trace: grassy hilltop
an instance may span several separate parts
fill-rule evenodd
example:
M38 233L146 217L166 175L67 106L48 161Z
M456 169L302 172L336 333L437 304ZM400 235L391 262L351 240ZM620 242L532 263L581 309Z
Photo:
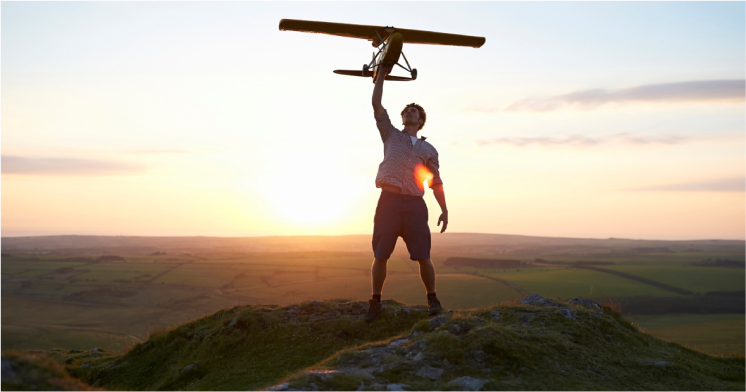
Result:
M153 335L121 356L99 351L49 351L52 356L65 364L70 373L93 387L120 390L333 390L633 390L745 390L744 356L714 357L644 334L608 306L601 307L588 300L548 300L534 294L522 299L487 307L446 312L438 317L429 317L423 305L408 306L394 301L385 301L385 308L380 319L368 325L362 318L367 307L366 302L345 300L313 301L283 307L254 305L233 307ZM3 354L3 389L18 389L24 386L6 383L6 364L17 365Z

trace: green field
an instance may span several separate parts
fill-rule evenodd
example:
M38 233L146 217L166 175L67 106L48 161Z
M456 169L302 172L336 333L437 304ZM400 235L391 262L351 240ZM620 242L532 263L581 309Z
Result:
M745 342L744 337L744 331L746 327L746 320L743 314L724 314L710 315L683 314L679 315L652 316L642 315L637 316L633 315L627 317L643 331L651 335L667 341L675 342L696 350L703 351L714 354L725 355L734 353L743 355Z
M338 298L366 300L370 297L370 251L348 251L357 246L344 241L359 241L354 237L324 237L296 239L303 247L313 247L327 240L331 251L288 251L296 245L283 237L264 239L266 251L253 252L204 248L190 249L187 244L199 244L200 239L184 242L184 249L165 248L168 254L155 254L158 238L113 238L118 247L102 248L108 239L97 238L94 247L89 243L74 253L74 242L66 244L64 253L56 254L53 248L40 255L37 249L46 249L43 241L35 243L31 253L2 254L2 348L37 348L54 347L81 349L99 347L118 351L148 337L150 332L183 323L228 307L245 304L286 304ZM446 308L465 309L492 305L521 298L529 292L563 300L577 297L605 299L641 297L688 300L712 291L743 292L745 286L744 269L695 267L690 264L708 258L743 259L743 241L716 242L706 241L660 242L625 240L546 239L535 237L473 235L434 236L433 255L437 273L437 293ZM627 315L653 335L681 342L703 351L720 354L732 349L743 354L743 314L671 314L662 308L660 316ZM388 275L383 295L406 304L426 304L416 262L409 260L402 242L388 263ZM527 267L515 269L459 268L443 264L450 257L521 260ZM554 262L596 261L617 263L598 268L630 274L633 278L566 265L530 266L537 258ZM119 252L122 241L134 247L140 242L151 244L147 251L128 253ZM125 262L98 262L100 255L120 255ZM687 295L662 288L657 283L696 293ZM370 247L367 236L360 241L362 249ZM13 242L3 238L3 246L13 247ZM669 251L649 254L651 248ZM86 237L75 237L69 241L86 241ZM81 262L68 261L71 257L83 258Z
M737 270L726 268L686 266L651 265L615 265L613 266L602 266L606 269L619 271L654 280L677 287L685 288L696 293L703 293L713 291L736 291L743 290L744 284L744 275L743 270Z

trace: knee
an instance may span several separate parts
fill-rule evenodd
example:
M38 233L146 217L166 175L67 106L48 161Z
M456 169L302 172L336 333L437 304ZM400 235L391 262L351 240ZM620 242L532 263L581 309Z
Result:
M428 265L426 264L431 264L431 259L429 258L425 259L417 259L417 262L422 265L423 264Z

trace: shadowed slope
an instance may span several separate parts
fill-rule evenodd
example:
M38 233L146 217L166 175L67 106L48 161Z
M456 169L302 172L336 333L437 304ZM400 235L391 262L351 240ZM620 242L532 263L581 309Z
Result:
M385 300L386 312L377 323L367 324L362 318L367 309L367 303L334 300L322 302L311 301L298 305L280 308L276 306L242 306L220 311L212 315L180 326L170 331L152 336L149 340L136 346L124 356L97 359L86 365L85 361L79 360L70 368L72 372L94 385L110 389L143 390L252 390L264 388L294 372L317 363L344 348L392 337L410 329L414 323L427 317L424 311L399 314L404 305Z
M744 357L713 357L647 336L609 307L600 307L588 300L553 301L534 294L522 300L491 307L446 313L434 318L428 317L424 306L407 306L388 300L380 319L370 324L361 320L368 304L341 300L310 302L282 308L274 306L245 306L225 310L154 336L122 356L79 357L70 361L69 371L95 386L111 389L143 390L253 390L271 387L276 390L393 390L397 389L432 390L530 390L543 389L566 390L631 390L744 390Z

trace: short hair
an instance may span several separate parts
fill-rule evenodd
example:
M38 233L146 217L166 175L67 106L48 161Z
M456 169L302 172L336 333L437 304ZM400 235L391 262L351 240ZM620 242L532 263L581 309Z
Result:
M407 105L406 105L404 109L402 110L401 115L403 116L404 112L410 107L414 107L418 110L419 114L419 116L423 121L421 125L420 123L419 129L421 129L424 127L426 120L426 113L424 109L419 105L415 103L411 103Z

